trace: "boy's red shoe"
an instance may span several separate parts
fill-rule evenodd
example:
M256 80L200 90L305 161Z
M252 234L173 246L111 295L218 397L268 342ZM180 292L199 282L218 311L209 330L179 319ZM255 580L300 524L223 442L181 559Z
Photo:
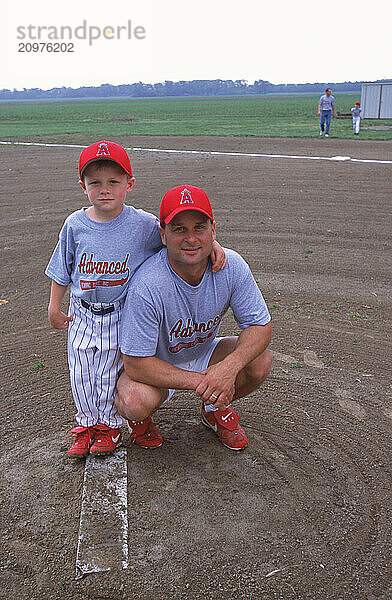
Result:
M93 444L90 448L90 454L97 456L105 455L113 453L117 446L121 445L122 438L121 429L117 428L111 428L103 424L94 425L95 437Z
M148 417L141 421L134 421L128 420L127 422L130 435L131 443L136 444L144 448L156 448L161 446L163 442L163 439L157 427L150 417Z
M248 442L244 431L239 424L239 415L230 407L228 407L224 410L206 412L202 406L201 415L202 423L215 431L223 445L232 450L241 450L245 448Z
M77 426L72 429L70 435L66 439L74 435L76 436L74 441L72 445L68 451L68 455L72 458L81 458L86 456L90 453L90 448L94 440L95 434L94 427L89 427Z

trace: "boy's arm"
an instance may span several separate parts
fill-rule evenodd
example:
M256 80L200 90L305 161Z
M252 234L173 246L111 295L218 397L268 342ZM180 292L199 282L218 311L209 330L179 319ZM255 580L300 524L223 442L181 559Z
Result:
M222 269L226 266L226 256L224 251L220 244L214 239L212 250L210 257L212 264L212 272L216 272Z
M48 315L50 323L55 329L62 330L67 328L70 321L72 321L74 317L65 315L61 310L61 303L63 299L68 286L63 286L52 280L51 287L50 298L48 308Z

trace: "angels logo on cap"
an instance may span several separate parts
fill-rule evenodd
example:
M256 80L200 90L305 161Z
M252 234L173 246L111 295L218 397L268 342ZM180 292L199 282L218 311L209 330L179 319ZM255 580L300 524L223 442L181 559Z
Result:
M106 142L102 142L98 144L98 148L96 156L110 156L108 145Z
M180 204L193 203L191 193L188 189L184 189L181 193L181 199Z
M214 219L211 205L208 197L205 191L195 186L183 185L171 189L165 193L162 199L160 209L160 222L163 223L168 224L177 214L186 210L193 210L201 212L213 221Z
M85 148L81 153L79 159L79 175L81 179L85 170L91 163L100 160L110 160L118 164L126 173L132 177L132 171L129 157L125 149L121 145L109 141L101 140Z

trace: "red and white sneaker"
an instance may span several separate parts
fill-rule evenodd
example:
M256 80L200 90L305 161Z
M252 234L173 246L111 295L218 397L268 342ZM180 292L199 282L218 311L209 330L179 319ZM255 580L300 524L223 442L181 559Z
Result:
M95 437L93 444L90 448L90 454L96 456L100 456L107 455L113 453L116 447L120 445L122 441L122 436L120 428L111 428L103 424L94 425Z
M157 427L150 417L148 417L141 421L134 421L128 420L127 422L132 444L136 444L147 449L160 447L163 443L163 439Z
M68 451L68 455L72 458L82 458L88 455L90 451L90 448L93 443L95 436L95 432L94 427L77 426L72 429L70 435L65 438L67 439L73 435L76 436L74 441L72 445Z
M206 412L202 406L201 415L201 420L204 425L214 430L218 436L223 445L228 448L234 450L242 450L247 446L248 442L244 431L239 424L239 416L231 407L227 407L225 410L221 410Z

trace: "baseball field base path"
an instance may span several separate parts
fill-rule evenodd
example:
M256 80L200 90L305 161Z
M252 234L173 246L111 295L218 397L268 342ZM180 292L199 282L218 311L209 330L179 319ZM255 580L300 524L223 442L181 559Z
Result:
M121 448L111 457L87 457L85 466L79 534L76 562L76 578L79 579L86 574L128 567L128 552L127 485L127 457L125 448Z

